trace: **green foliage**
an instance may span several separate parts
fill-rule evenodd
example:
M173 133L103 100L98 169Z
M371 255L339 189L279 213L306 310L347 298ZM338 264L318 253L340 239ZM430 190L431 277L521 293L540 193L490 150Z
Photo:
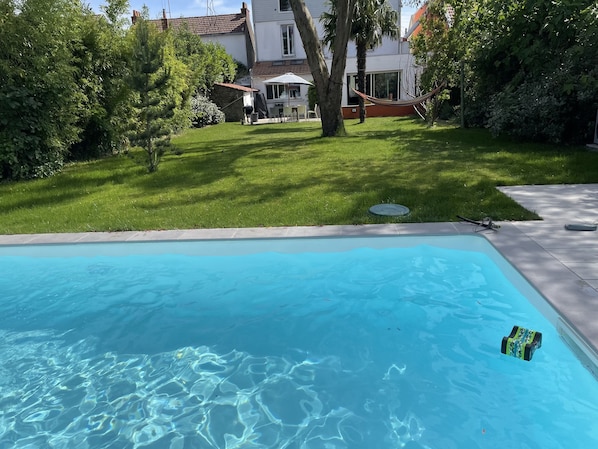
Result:
M490 112L487 125L494 135L507 134L514 137L539 141L558 142L574 140L575 136L567 136L567 123L563 120L562 111L569 110L567 102L563 95L547 95L546 93L561 89L560 80L552 78L544 78L539 80L525 81L513 90L504 90L493 96L490 106ZM574 110L570 112L580 119Z
M78 34L83 18L83 12L76 3L68 0L0 0L0 7L0 126L0 179L23 179L48 176L61 169L69 146L78 139L79 130L76 125L79 112L83 106L84 98L76 80L76 70L73 61L73 48L78 42Z
M132 144L142 147L147 155L147 165L149 173L156 171L161 157L168 145L172 126L170 120L174 115L176 104L171 87L172 73L172 66L167 66L165 55L169 43L167 34L159 33L155 25L141 18L132 29L131 68L129 84L134 94L133 109L135 114L131 124L130 140Z
M170 132L178 132L190 126L190 97L198 88L207 91L214 82L233 79L235 64L220 46L202 43L198 36L184 36L189 43L187 53L178 55L175 49L175 36L171 33L149 33L144 55L132 29L126 30L129 0L108 0L102 8L104 16L98 16L77 0L0 0L0 180L49 176L60 170L66 160L86 160L117 153L129 147L128 135L149 150L149 168L154 171ZM144 72L154 63L149 57L155 50L161 67L152 73ZM144 7L143 16L147 18L150 12Z
M166 70L170 75L166 83L164 95L174 105L172 117L170 120L170 126L171 132L177 133L191 126L190 118L190 105L189 98L194 88L190 83L192 68L186 64L181 59L177 57L175 49L175 41L172 33L167 32L162 36L164 40L164 66Z
M364 44L370 49L381 45L383 36L388 36L394 39L398 38L400 34L398 19L398 12L394 10L387 0L358 0L354 3L353 18L350 32L351 40L355 41L356 45ZM321 19L324 29L324 35L323 40L325 44L333 46L336 35L337 8L336 6L337 0L330 0L330 10L322 14Z
M198 94L191 98L191 119L192 123L195 128L201 128L206 126L219 124L225 121L225 115L222 111L218 109L217 105L212 102L207 98Z
M186 23L172 31L174 39L175 55L190 68L188 84L189 86L189 96L197 92L201 92L206 93L217 82L230 82L234 79L237 67L233 59L220 44L211 42L203 42L199 35L192 33L189 29Z
M126 14L129 10L130 6L128 0L106 0L106 4L100 7L103 12L108 22L111 26L114 31L118 33L118 31L123 30L128 23L128 19L126 18Z
M598 7L594 0L517 0L506 2L498 0L478 0L473 2L464 0L433 0L423 24L423 30L413 44L418 60L426 67L421 81L427 88L434 82L445 80L452 86L459 86L460 63L465 61L465 98L466 114L469 124L489 126L495 134L506 134L520 138L552 142L585 143L590 137L588 124L593 120L598 103ZM454 18L449 25L445 15L450 7L454 12Z
M231 56L227 54L223 46L216 43L206 43L201 40L200 36L193 33L189 30L188 26L185 22L183 25L167 32L172 40L172 51L169 55L168 62L174 75L171 81L171 94L176 100L176 107L173 120L173 131L180 131L191 126L195 126L197 113L192 110L191 96L197 93L208 93L215 82L233 81L236 69L236 65Z
M235 71L234 80L237 80L250 76L251 73L249 68L244 64L236 60L234 60L236 67Z
M313 86L309 86L308 89L308 99L309 109L312 110L314 109L316 104L319 104L317 89Z
M77 160L94 158L115 153L125 149L125 118L129 113L129 92L126 80L128 73L128 62L126 57L125 34L120 17L128 7L128 2L121 0L110 0L104 8L107 14L106 18L90 14L85 16L80 30L80 40L74 50L74 63L76 70L77 83L83 94L83 106L80 111L78 125L81 129L80 138L70 149L70 158Z
M417 63L425 68L421 77L420 86L423 91L428 91L444 82L450 85L458 85L460 72L459 63L465 56L466 44L462 42L465 33L457 33L455 26L449 27L447 23L445 12L448 4L443 0L436 0L428 3L426 14L420 20L423 29L412 41L412 47Z

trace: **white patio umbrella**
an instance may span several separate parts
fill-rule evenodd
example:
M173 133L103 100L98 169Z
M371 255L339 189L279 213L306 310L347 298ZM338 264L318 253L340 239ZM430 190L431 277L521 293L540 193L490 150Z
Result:
M312 85L312 83L297 75L291 72L286 73L278 76L264 81L265 84L295 84Z
M290 98L288 86L291 85L313 85L312 83L297 75L291 72L286 73L264 81L264 84L279 85L285 85L285 90L287 93L287 101L290 106Z

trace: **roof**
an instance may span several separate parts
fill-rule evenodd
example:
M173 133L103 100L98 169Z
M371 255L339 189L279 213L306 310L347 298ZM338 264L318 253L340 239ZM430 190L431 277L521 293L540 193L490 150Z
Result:
M421 30L421 20L427 10L427 3L423 3L418 9L410 18L409 28L406 33L405 38L409 40L418 35Z
M428 5L426 1L411 17L409 28L406 33L405 39L410 40L416 36L421 32L422 28L421 23L422 19L428 12ZM455 16L455 11L451 4L446 4L444 7L444 18L448 27L450 27L454 24Z
M232 14L208 16L188 17L169 19L164 19L150 20L162 29L169 28L178 28L187 22L190 32L201 36L223 34L245 34L247 27L247 20L245 15L241 13ZM166 23L166 27L163 25Z
M259 90L254 88L243 86L237 84L227 83L215 83L215 86L216 85L233 89L245 92L258 92Z
M297 75L311 75L311 71L307 62L307 60L301 59L297 60L267 61L256 62L252 69L252 77L269 78L275 76L282 75L286 73L291 72Z

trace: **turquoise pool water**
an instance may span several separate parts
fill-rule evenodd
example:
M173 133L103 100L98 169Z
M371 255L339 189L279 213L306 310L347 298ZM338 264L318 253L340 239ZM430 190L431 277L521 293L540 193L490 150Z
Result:
M358 449L591 448L598 440L598 383L563 342L554 325L558 319L537 294L483 238L472 237L401 237L174 242L0 247L0 448L235 448ZM500 343L515 324L543 333L543 343L528 363L500 353Z

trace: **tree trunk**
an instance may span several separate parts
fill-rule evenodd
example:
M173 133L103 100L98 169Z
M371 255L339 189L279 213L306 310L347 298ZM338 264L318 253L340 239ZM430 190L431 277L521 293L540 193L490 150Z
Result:
M363 93L367 93L366 90L366 67L367 47L367 43L363 41L358 40L356 44L357 62L357 90ZM365 123L366 111L364 98L362 96L358 96L359 102L359 111L360 123Z
M311 15L303 0L290 0L290 4L294 14L296 24L302 40L320 103L320 111L322 126L322 135L326 137L345 135L345 131L341 108L344 70L346 65L347 45L350 37L352 13L354 9L355 0L337 0L337 9L336 35L334 43L332 64L330 74L323 54L321 43Z

